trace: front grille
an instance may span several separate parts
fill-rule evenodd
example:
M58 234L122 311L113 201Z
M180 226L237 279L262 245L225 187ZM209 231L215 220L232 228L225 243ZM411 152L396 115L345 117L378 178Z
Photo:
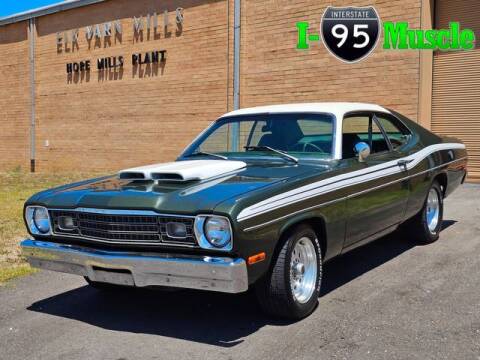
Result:
M50 210L49 213L51 218L53 229L53 233L57 235L94 240L108 243L125 244L169 245L188 246L198 246L194 234L194 218L177 216L132 214L121 214L89 212L88 209L83 211L57 210ZM173 238L168 236L166 228L169 222L183 223L186 227L186 237L182 238ZM72 217L74 226L73 230L68 230L61 227L61 221L62 217Z

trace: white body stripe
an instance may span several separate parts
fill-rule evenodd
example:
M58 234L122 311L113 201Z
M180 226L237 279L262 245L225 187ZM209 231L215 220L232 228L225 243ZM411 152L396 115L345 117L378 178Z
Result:
M344 174L339 175L307 185L298 188L272 197L242 210L237 217L237 221L242 221L255 216L310 198L336 190L361 183L384 177L405 171L406 170L398 165L399 160L410 161L405 165L409 171L430 155L435 152L443 150L465 149L465 145L458 143L443 143L429 146L411 155L374 166Z

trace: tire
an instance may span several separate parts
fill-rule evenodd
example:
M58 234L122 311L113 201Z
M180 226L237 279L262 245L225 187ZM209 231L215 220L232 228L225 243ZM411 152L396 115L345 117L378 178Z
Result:
M285 238L281 239L281 247L277 255L273 258L270 270L264 277L255 284L256 295L260 305L266 313L275 317L297 320L305 317L312 313L318 304L322 275L322 262L320 246L316 234L312 228L306 225L300 225L290 232Z
M440 232L442 228L443 216L443 194L440 185L437 181L434 181L429 189L428 193L421 211L412 218L407 221L406 228L410 236L414 236L415 241L421 244L429 244L438 240ZM437 212L434 211L436 207Z

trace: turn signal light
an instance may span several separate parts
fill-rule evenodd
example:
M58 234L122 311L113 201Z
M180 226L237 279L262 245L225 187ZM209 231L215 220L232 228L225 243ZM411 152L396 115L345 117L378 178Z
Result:
M261 261L265 260L266 256L265 252L260 252L262 253L259 253L249 257L247 263L249 264L247 265L252 265Z

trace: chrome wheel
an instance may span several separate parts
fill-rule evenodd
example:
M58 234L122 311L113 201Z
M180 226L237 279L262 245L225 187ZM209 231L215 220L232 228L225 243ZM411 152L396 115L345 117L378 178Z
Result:
M290 282L291 290L295 299L300 303L305 303L309 301L315 290L317 275L317 271L318 267L315 247L310 239L306 237L302 237L295 245L292 254L290 264Z
M426 209L426 219L428 228L431 233L435 233L437 227L439 222L440 212L440 200L438 191L433 187L429 192L427 200Z

